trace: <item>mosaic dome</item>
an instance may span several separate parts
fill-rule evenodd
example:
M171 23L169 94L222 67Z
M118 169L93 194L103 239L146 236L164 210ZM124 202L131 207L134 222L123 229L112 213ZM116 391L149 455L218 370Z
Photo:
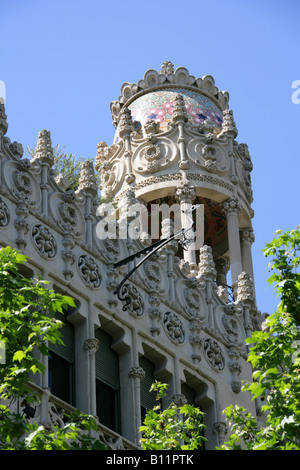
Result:
M167 88L154 91L141 96L133 101L128 107L131 110L132 118L135 130L142 135L143 133L143 126L147 120L154 120L160 124L160 131L165 131L172 119L173 107L176 95L181 94L184 99L186 109L190 123L197 125L208 120L214 125L214 133L218 134L221 130L223 120L223 116L222 112L216 104L210 99L204 95L188 89L180 88ZM118 129L117 129L114 141L115 144L119 139Z

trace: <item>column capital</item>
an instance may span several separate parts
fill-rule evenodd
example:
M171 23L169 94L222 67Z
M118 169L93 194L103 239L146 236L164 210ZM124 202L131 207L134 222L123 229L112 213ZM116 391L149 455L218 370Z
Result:
M251 246L254 241L255 241L255 237L253 231L254 230L250 228L246 228L241 230L240 231L240 238L242 242L249 243Z
M98 351L99 344L99 340L95 338L89 338L85 340L83 344L83 349L88 351L96 353L97 349Z
M225 213L226 217L230 216L231 215L237 215L240 213L241 209L241 207L236 198L231 198L229 199L228 199L221 204L223 212Z
M177 187L175 194L175 199L180 203L185 203L192 204L196 196L194 185L187 180L183 180Z
M137 378L141 381L143 380L145 376L145 371L141 368L143 367L137 366L133 366L135 367L131 367L128 374L130 378Z

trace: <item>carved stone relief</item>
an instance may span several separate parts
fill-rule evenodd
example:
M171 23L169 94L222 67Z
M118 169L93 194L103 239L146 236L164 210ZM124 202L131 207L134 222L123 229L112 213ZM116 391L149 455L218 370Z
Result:
M140 317L143 315L144 311L144 303L142 297L136 288L136 287L131 284L127 283L125 283L121 291L121 296L125 303L123 307L123 311L128 311L129 314L134 316L136 317Z
M57 245L54 237L51 233L48 228L43 225L39 224L32 227L32 237L35 248L39 251L40 255L48 259L51 259L55 257L57 250Z
M80 274L82 278L88 287L97 288L101 285L101 274L100 270L98 266L95 262L93 258L88 255L81 255L78 260L77 266Z
M225 361L224 356L220 347L218 343L213 339L207 338L204 342L204 351L208 361L212 368L217 371L221 371L224 369L225 365Z
M177 315L173 312L166 312L163 316L163 324L165 331L171 340L173 342L177 344L183 344L185 340L185 334L184 327L181 321Z
M198 167L210 172L214 172L218 173L223 174L228 172L230 167L230 162L228 157L222 146L218 142L216 138L209 133L205 138L203 137L195 138L190 141L187 146L187 154L190 160Z
M4 228L5 227L9 224L10 216L9 210L6 204L0 196L0 227Z
M176 145L170 140L161 136L157 142L155 137L152 137L151 142L146 142L140 145L135 151L133 155L133 168L136 172L141 174L146 173L153 173L164 169L169 167L175 159L178 151Z

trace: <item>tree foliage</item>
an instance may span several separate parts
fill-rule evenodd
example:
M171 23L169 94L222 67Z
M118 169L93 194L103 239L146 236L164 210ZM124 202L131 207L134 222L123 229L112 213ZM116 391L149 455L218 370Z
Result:
M74 300L70 297L56 293L45 286L49 283L39 278L30 279L22 275L19 268L28 258L10 246L0 249L0 343L5 346L5 359L0 362L0 450L39 449L53 449L102 448L103 444L90 436L89 432L96 429L96 421L90 416L84 415L78 412L69 417L69 421L64 428L54 427L50 430L37 423L29 423L19 409L36 402L39 398L28 385L33 374L45 372L45 368L39 357L48 355L47 341L62 343L60 330L61 322L55 319L55 312L62 312L70 306L75 306Z
M58 174L62 174L68 178L69 184L68 189L75 190L79 187L79 181L81 166L82 162L86 160L82 157L78 158L72 154L66 154L64 151L64 147L60 148L58 144L53 147L53 152L54 162L53 166L57 173ZM27 146L26 150L28 155L34 158L36 153L36 149Z
M186 404L181 406L171 403L166 409L162 410L161 400L165 395L165 390L168 386L157 381L151 386L150 391L155 391L158 404L152 410L148 410L145 417L143 426L139 427L142 434L141 442L143 450L193 450L201 447L205 439L202 432L204 428L203 419L203 412L198 408L194 406Z
M267 244L263 254L271 259L269 266L272 273L268 283L274 284L280 300L277 311L266 320L261 331L253 332L252 337L246 340L250 350L248 359L253 367L253 381L244 385L243 390L251 393L254 399L260 399L263 404L262 409L266 420L264 425L260 425L255 418L242 407L230 405L224 412L231 425L231 434L228 441L220 449L238 450L242 449L265 450L300 450L300 336L299 332L300 318L300 275L299 271L300 263L299 251L300 247L300 232L298 226L296 229L285 233L278 231L271 243Z

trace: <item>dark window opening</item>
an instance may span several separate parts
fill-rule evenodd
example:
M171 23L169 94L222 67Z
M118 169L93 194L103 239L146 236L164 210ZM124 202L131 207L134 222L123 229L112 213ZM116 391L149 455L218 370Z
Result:
M74 405L73 375L73 365L69 362L51 351L48 364L48 377L49 387L52 394L70 404Z
M120 414L119 409L119 391L115 390L109 386L98 380L96 380L96 398L97 416L99 417L100 423L116 432L120 433L120 422L119 418Z

